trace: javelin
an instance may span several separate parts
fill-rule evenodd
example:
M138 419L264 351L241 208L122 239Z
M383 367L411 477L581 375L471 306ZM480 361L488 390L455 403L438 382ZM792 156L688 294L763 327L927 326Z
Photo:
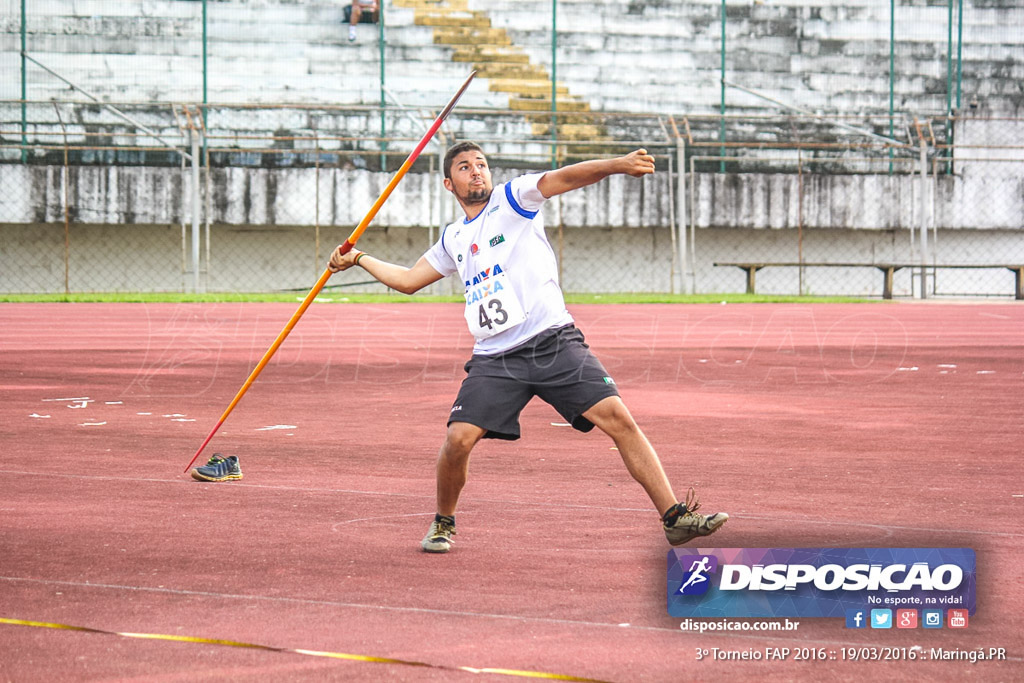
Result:
M385 202L445 120L469 86L477 71L473 71L438 116L364 217L341 247L341 254L349 253ZM282 331L254 369L195 454L183 472L187 472L267 364L332 274L329 266L307 295Z

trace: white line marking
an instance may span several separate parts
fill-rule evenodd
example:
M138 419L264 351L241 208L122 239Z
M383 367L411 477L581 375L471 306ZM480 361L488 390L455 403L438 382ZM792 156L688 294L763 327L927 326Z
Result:
M298 427L294 425L273 425L255 429L258 431L281 430L290 429L295 429Z
M105 425L108 423L105 421L101 422L87 422L79 424L79 426L100 426Z
M419 513L412 513L400 515L388 515L354 519L333 523L330 531L335 532L339 526L360 522L367 522L381 520L395 519L413 517L431 517L436 513L430 512L423 512ZM468 513L459 512L460 519L463 515Z
M72 398L60 398L46 399L42 399L42 401L47 402L65 402L84 401L91 400L90 397L76 397Z
M51 416L49 415L41 415L34 413L28 416L31 418L43 418L41 419L51 418Z
M385 497L427 499L434 502L436 493L415 494L332 488L326 488L255 484L236 481L231 483L230 489L236 490L250 488L285 491L319 492L335 494L346 494ZM493 505L517 505L532 507L597 510L616 512L633 512L651 515L650 508L633 508L517 500L477 498L474 503ZM819 526L839 526L862 527L885 531L887 536L894 530L903 531L921 531L947 533L961 531L957 528L940 528L909 526L896 526L882 523L876 524L861 522L829 521L807 518L796 518L789 516L786 520ZM179 478L170 479L118 477L108 476L68 474L30 471L0 470L0 474L25 475L35 477L51 477L92 480L163 483L189 485L193 483L191 479ZM769 521L778 521L778 516L764 516L730 511L730 519L747 519ZM998 532L971 530L969 534L1015 538L1024 538L1024 533ZM469 514L468 510L458 514Z
M107 401L106 400L105 405L123 405L123 401Z
M229 600L238 600L348 608L388 612L413 613L498 620L525 623L535 623L600 628L626 628L638 630L688 635L677 626L669 627L631 625L627 627L617 623L491 613L368 604L286 597L221 593L181 589L175 589L113 584L89 583L21 577L0 576L0 581L17 582L56 586L67 586L82 588L205 597ZM764 631L757 634L745 635L728 632L716 632L716 637L758 641L775 640L786 642L798 641L803 644L815 644L840 647L851 645L851 641L839 640L816 640L803 638L798 631L787 632L775 631ZM1007 657L1007 661L1023 661L1017 657ZM701 636L696 631L692 636Z

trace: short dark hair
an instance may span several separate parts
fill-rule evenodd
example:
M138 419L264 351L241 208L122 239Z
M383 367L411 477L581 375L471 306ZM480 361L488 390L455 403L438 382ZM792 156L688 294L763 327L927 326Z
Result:
M463 141L452 146L446 152L443 165L444 177L450 179L451 175L450 170L455 157L465 152L472 151L477 151L483 154L482 148L476 143L469 141Z

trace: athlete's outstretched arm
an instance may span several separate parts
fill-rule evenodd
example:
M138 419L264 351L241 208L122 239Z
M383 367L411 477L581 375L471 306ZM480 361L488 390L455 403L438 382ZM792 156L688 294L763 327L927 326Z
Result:
M611 175L622 174L638 177L653 173L655 169L653 156L649 155L645 149L640 149L619 158L584 161L545 173L538 183L538 188L544 196L548 198L598 182Z
M405 294L411 294L445 277L429 264L425 257L421 257L412 268L386 262L354 249L343 255L340 246L332 254L329 266L332 272L344 271L355 265L358 258L358 265L379 281L389 287Z

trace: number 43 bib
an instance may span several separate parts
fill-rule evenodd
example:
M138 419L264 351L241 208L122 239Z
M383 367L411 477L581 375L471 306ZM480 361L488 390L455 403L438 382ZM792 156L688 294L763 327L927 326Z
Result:
M465 292L466 302L465 316L471 333L478 339L486 339L522 323L527 318L522 305L508 281L505 273L501 273L471 287Z

